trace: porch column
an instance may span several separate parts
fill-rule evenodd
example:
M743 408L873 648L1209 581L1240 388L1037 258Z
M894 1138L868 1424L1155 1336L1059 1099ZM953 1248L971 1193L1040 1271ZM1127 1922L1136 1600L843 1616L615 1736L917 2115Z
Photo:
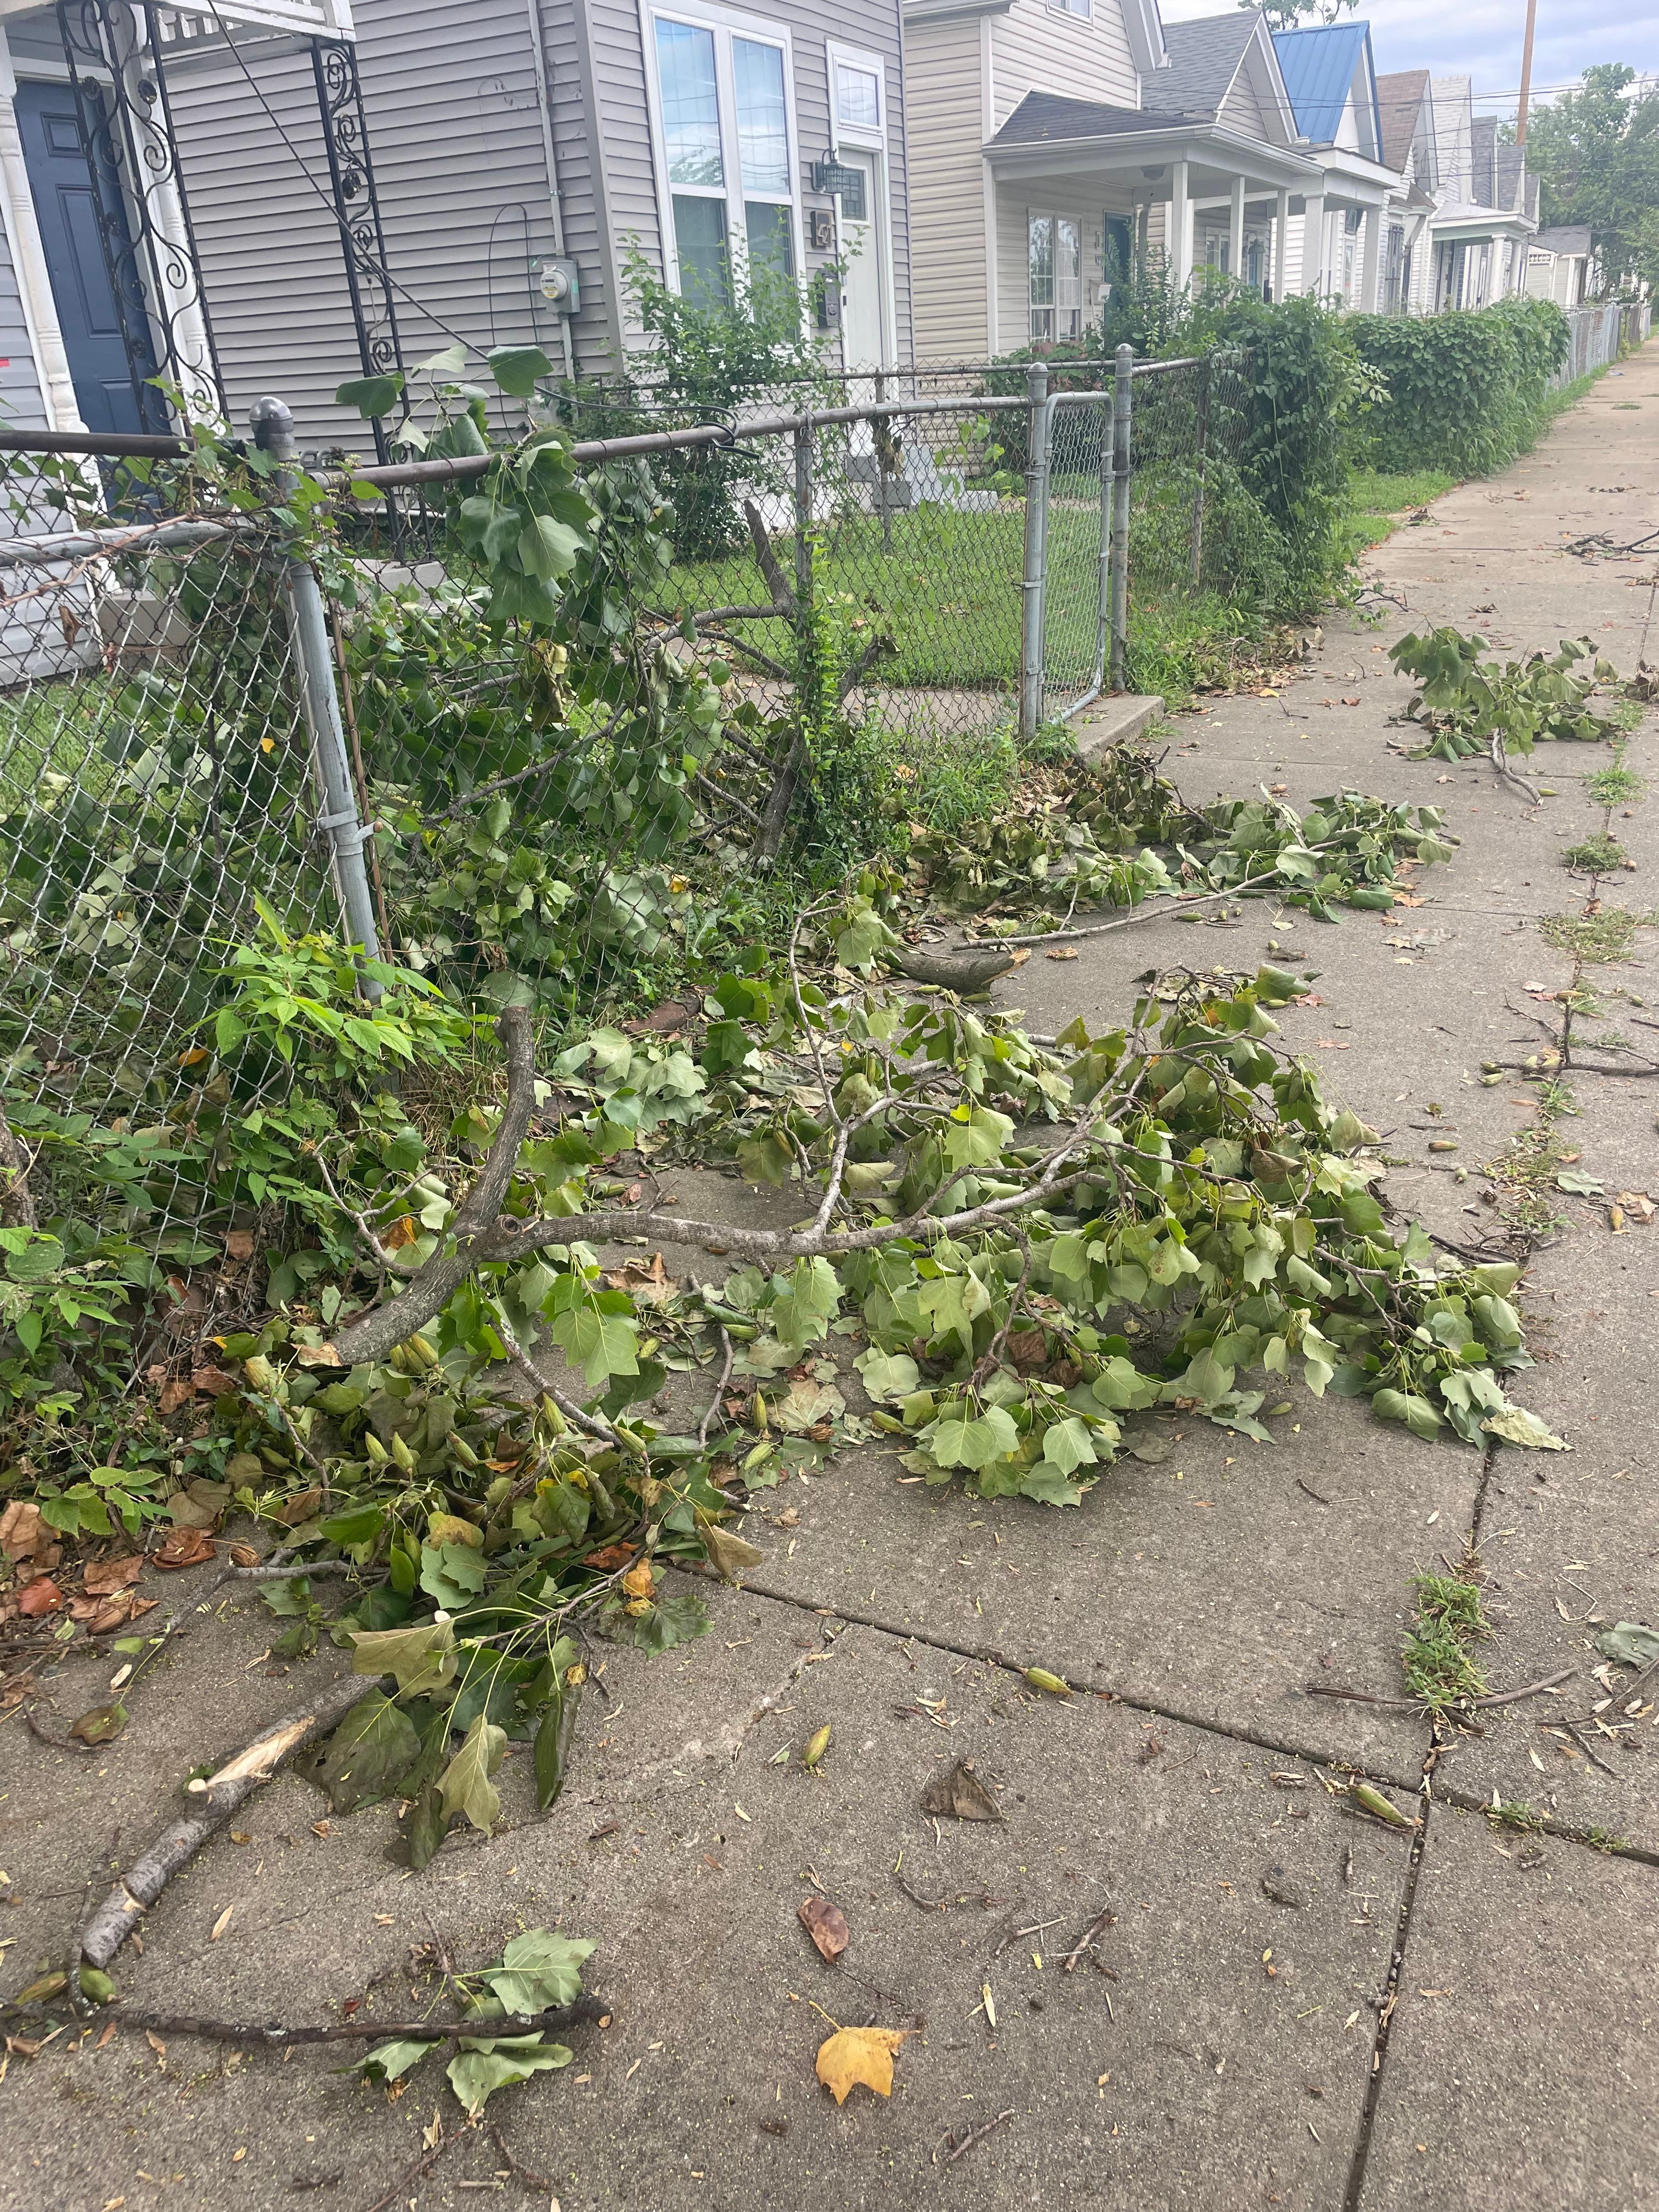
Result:
M0 198L3 198L4 226L17 276L20 296L47 427L58 430L83 430L63 340L15 113L16 81L3 28L0 27Z
M1322 195L1309 195L1305 197L1303 222L1303 246L1301 287L1304 293L1322 297L1326 289L1324 278L1325 246L1325 205Z
M145 21L137 7L111 10L111 28L119 73L118 100L126 119L135 161L130 187L142 199L153 239L152 270L162 343L161 368L175 378L191 418L215 417L221 412L217 379L204 305L201 275L185 215L175 164L175 151L164 109L157 115L163 97L145 51Z
M1173 283L1178 289L1186 287L1193 274L1194 230L1194 210L1190 193L1188 162L1181 159L1171 164L1170 237L1169 248Z
M1381 270L1383 210L1380 206L1365 210L1362 229L1359 308L1363 313L1372 313L1377 312Z
M1288 233L1290 219L1290 192L1282 189L1278 194L1274 222L1271 266L1273 300L1277 302L1285 298L1288 261Z
M1243 175L1235 175L1231 181L1229 239L1229 274L1235 282L1243 281L1244 253L1246 185Z

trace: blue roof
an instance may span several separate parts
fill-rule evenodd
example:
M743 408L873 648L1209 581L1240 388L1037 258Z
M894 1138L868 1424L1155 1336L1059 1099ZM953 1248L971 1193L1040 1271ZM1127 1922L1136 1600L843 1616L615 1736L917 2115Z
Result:
M1376 104L1375 72L1370 64L1369 25L1363 22L1273 33L1273 40L1299 133L1318 146L1334 142L1358 64L1364 60L1365 94L1372 112L1374 150L1381 151L1381 128Z

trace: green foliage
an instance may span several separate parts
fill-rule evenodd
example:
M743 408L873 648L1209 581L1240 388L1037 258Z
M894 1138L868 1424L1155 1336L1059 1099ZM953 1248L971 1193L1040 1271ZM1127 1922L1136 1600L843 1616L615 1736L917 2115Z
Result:
M1575 872L1599 874L1610 872L1626 866L1629 857L1625 848L1616 837L1607 832L1601 832L1564 849L1562 855L1563 865Z
M1422 687L1407 706L1407 715L1425 724L1432 734L1418 757L1455 760L1487 750L1496 740L1506 750L1526 756L1540 740L1601 741L1618 735L1616 720L1594 712L1588 704L1595 693L1616 679L1617 671L1601 658L1591 639L1565 640L1554 657L1538 652L1507 663L1480 657L1490 649L1485 638L1446 626L1419 635L1409 633L1389 650L1395 670L1415 678Z
M1418 1616L1402 1646L1402 1663L1411 1693L1437 1714L1459 1700L1477 1698L1486 1691L1486 1679L1469 1647L1491 1633L1477 1583L1455 1577L1422 1573L1413 1579Z
M1549 379L1568 356L1568 328L1563 312L1549 301L1509 299L1486 308L1423 317L1358 315L1344 319L1350 344L1384 390L1357 429L1361 454L1370 465L1382 471L1443 470L1460 479L1500 471L1532 444L1546 416Z
M1528 169L1541 179L1544 220L1548 225L1585 224L1590 228L1593 246L1608 286L1627 299L1659 286L1659 90L1645 81L1632 96L1637 72L1625 64L1598 64L1584 70L1581 86L1532 111L1526 151Z

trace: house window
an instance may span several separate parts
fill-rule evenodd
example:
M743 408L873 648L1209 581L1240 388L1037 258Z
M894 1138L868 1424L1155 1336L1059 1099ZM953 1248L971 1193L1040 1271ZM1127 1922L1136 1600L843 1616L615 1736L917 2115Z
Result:
M838 62L836 68L836 96L838 123L844 128L857 131L878 131L881 129L880 79L875 71Z
M1032 343L1048 343L1081 336L1081 223L1075 219L1051 215L1030 215L1028 221L1030 333Z
M731 304L734 264L769 268L786 276L794 276L797 211L793 173L787 34L762 23L738 29L726 19L703 23L690 12L653 15L657 97L654 108L659 172L668 206L678 289L699 304Z
M1059 10L1086 20L1091 16L1091 0L1049 0L1049 5Z

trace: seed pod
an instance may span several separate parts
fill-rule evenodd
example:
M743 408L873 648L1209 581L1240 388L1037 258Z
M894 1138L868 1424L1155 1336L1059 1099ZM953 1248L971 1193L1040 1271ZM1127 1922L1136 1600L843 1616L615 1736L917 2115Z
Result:
M398 1374L407 1375L420 1371L418 1364L404 1346L401 1343L392 1346L388 1355L388 1362Z
M817 1729L809 1741L802 1755L802 1767L806 1771L815 1771L826 1752L831 1738L831 1725L826 1723Z
M243 1362L245 1377L253 1389L262 1393L268 1393L275 1389L277 1379L276 1372L270 1361L264 1354L255 1353Z
M452 1431L447 1440L450 1451L463 1468L470 1469L476 1468L480 1463L479 1455L458 1432Z
M1024 1679L1032 1686L1051 1695L1068 1697L1073 1694L1071 1686L1061 1677L1042 1668L1032 1666L1025 1669Z
M417 1331L407 1341L408 1349L424 1369L430 1370L440 1364L440 1355L428 1339Z
M540 1401L541 1414L550 1432L556 1437L562 1437L568 1432L569 1424L564 1413L550 1395L544 1394Z
M402 1437L394 1431L392 1438L391 1448L392 1455L402 1471L409 1474L415 1471L416 1464L416 1455Z
M390 1462L391 1455L376 1435L371 1431L365 1433L363 1441L366 1455L371 1463L377 1467L384 1467Z
M764 1435L769 1432L769 1413L763 1395L757 1389L752 1401L752 1414L754 1425L758 1434Z

